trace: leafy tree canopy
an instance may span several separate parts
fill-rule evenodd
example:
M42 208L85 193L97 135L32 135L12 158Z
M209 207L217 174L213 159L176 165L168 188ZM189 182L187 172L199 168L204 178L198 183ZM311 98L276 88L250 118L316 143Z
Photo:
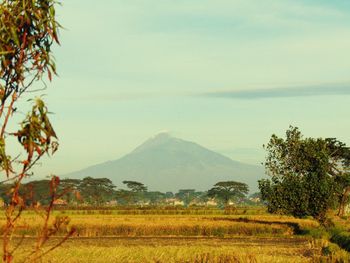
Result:
M344 206L344 194L347 194L346 190L350 185L349 177L350 151L348 147L343 143L334 138L304 138L298 128L294 127L290 127L287 131L285 140L273 134L268 144L264 147L267 151L267 155L265 165L267 173L271 176L271 180L259 180L259 186L263 199L267 202L269 212L289 214L299 217L308 216L312 216L322 222L324 221L327 209L333 207L338 200L339 206Z
M91 204L101 204L114 198L115 198L115 187L109 178L95 178L87 177L81 180L79 179L64 179L60 181L60 184L57 189L61 199L65 199L69 203L79 201ZM32 181L21 185L20 190L21 194L26 196L26 202L28 206L39 202L45 205L50 202L50 180L38 180L36 181ZM8 203L11 186L10 184L0 184L0 197L7 203Z
M91 204L92 203L101 203L111 199L114 195L114 191L115 187L110 179L106 178L98 178L86 177L81 181L77 187L77 189L81 194L84 200L89 200Z
M143 192L147 191L147 187L142 183L134 181L123 181L123 185L124 184L133 192Z
M201 200L203 196L205 196L206 195L202 193L204 192L196 192L196 190L194 189L180 189L175 195L175 197L184 202L184 205L187 206L193 201L196 199L197 199Z
M222 181L224 182L219 182L215 184L213 188L212 188L208 191L208 195L209 197L216 198L223 201L226 205L232 200L240 198L243 198L248 194L249 190L248 185L244 183L233 181Z

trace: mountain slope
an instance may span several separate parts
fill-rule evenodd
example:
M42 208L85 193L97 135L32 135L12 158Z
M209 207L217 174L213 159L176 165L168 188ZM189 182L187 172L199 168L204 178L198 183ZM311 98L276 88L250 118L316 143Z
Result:
M207 190L215 183L222 180L233 180L247 183L253 192L257 190L257 180L263 177L264 172L262 167L240 163L222 155L207 149L195 143L172 137L164 132L148 140L133 151L120 159L103 163L75 172L68 174L62 177L77 178L82 178L87 176L96 177L105 177L109 178L120 188L123 180L133 180L142 182L149 187L150 190L169 191L175 191L186 188L192 188L198 190Z

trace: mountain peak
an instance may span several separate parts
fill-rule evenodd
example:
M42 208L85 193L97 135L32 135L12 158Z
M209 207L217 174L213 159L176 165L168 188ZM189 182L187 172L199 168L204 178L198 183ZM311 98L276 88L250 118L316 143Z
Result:
M150 138L142 144L136 148L133 152L134 153L140 152L154 148L158 147L169 142L179 140L174 137L172 137L168 131L162 131L158 133Z
M159 132L155 135L150 138L150 140L157 140L168 139L172 137L170 134L170 132L166 130L163 130Z

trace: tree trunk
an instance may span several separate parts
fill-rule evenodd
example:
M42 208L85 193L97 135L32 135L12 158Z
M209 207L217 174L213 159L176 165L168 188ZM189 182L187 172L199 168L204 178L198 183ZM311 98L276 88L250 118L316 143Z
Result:
M346 187L344 190L340 200L338 214L336 215L340 216L344 216L345 212L345 207L348 200L348 198L350 194L350 187Z

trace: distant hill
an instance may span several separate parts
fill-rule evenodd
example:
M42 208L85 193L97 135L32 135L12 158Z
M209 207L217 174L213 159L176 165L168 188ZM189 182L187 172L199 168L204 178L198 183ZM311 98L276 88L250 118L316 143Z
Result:
M213 186L216 182L224 180L233 180L247 183L250 186L251 192L257 191L257 181L264 176L264 172L263 167L246 164L235 161L225 156L205 148L195 143L173 137L166 133L160 133L145 142L130 153L117 160L106 162L64 175L62 178L81 178L89 176L94 177L105 177L111 179L120 188L123 180L132 180L139 181L147 185L150 190L169 191L176 191L180 189L186 189L207 190Z

